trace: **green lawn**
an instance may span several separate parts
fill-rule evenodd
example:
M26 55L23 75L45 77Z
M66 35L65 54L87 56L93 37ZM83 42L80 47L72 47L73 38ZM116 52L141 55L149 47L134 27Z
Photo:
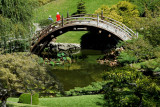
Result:
M63 14L65 18L67 15L67 11L68 11L70 15L75 12L76 12L77 8L77 2L81 0L56 0L50 3L40 7L35 10L34 21L34 22L38 22L44 19L47 19L50 14L54 20L55 22L56 18L56 16L55 18L57 12L60 12L61 16ZM115 4L123 0L84 0L86 3L86 9L88 14L93 14L100 6L104 4L110 6Z
M38 106L34 106L37 107L98 107L103 106L98 104L102 104L104 102L103 99L103 95L83 95L85 96L80 96L68 97L64 97L48 98L39 98L39 102L40 102ZM11 107L15 107L19 106L24 107L24 106L31 107L30 105L22 104L15 103L18 101L18 98L9 98L8 101L10 103L7 103L13 106Z
M56 42L61 43L80 43L81 39L81 36L85 34L86 33L88 32L86 31L70 31L66 33L61 35L58 37L57 38Z

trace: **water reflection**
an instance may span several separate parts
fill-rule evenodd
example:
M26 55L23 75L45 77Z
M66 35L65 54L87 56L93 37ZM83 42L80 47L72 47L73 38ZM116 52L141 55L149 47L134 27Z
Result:
M84 50L77 54L72 57L75 58L76 62L71 64L61 65L53 67L52 67L51 71L57 78L62 85L63 83L64 90L74 89L72 88L76 87L83 87L88 85L92 82L98 81L102 81L102 76L106 69L106 65L102 65L98 64L96 60L102 56L104 56L103 55L101 51L89 50Z

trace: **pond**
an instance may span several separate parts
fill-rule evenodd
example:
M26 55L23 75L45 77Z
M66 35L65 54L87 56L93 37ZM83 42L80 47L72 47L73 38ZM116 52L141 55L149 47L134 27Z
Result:
M77 57L76 61L74 63L62 65L55 66L50 69L53 76L57 78L57 79L62 85L65 91L72 89L75 87L83 87L87 86L93 82L100 81L102 81L102 77L104 73L106 70L107 67L108 66L97 63L97 59L100 59L98 58L103 57L103 53L101 51L91 50L83 50L79 53L72 56L75 57Z

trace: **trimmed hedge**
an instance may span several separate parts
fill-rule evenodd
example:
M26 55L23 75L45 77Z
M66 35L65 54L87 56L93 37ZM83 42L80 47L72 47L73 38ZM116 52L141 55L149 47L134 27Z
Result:
M18 103L31 104L31 94L29 93L25 93L20 95ZM38 105L39 103L39 94L35 93L37 94L32 95L32 104L34 105Z

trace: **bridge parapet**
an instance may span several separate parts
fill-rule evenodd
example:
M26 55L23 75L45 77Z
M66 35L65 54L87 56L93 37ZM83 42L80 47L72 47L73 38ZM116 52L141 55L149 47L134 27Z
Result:
M55 22L51 24L35 34L32 39L31 53L33 49L46 35L51 33L66 26L71 25L81 25L92 26L106 30L114 34L120 38L120 39L125 41L126 40L133 39L131 38L136 38L137 36L132 30L123 24L122 23L110 18L101 16L100 18L99 15L91 14L78 14L80 15L75 15L65 18L63 18L63 15L61 21Z

